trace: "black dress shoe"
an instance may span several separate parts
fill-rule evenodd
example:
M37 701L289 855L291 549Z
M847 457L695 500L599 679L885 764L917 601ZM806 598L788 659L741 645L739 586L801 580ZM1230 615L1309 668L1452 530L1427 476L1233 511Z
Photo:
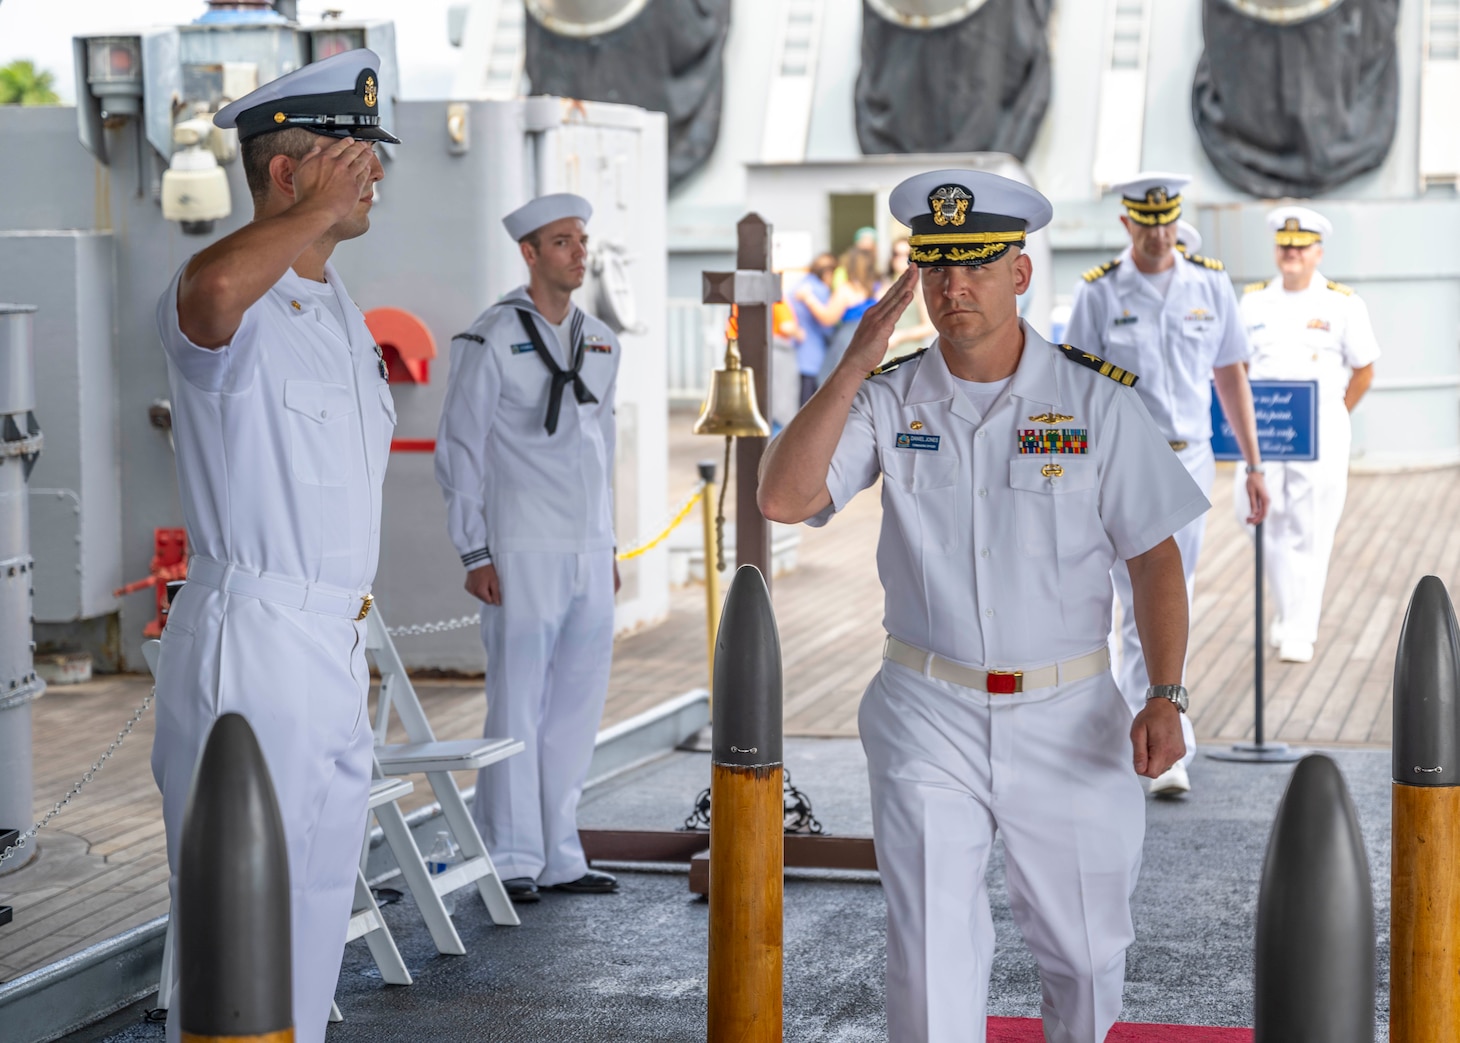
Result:
M519 877L504 880L503 885L507 895L513 903L534 903L540 901L540 890L533 878Z
M563 892L585 894L599 894L612 893L618 891L618 883L615 877L609 874L590 870L575 880L559 884L549 885L549 889Z

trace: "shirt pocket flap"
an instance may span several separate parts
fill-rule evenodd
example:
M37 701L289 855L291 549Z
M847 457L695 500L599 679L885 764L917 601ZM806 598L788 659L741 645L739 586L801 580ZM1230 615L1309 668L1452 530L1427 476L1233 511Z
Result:
M296 379L284 381L284 404L287 409L318 423L325 423L354 413L356 407L351 389L346 385Z
M958 461L953 455L923 450L903 450L893 449L884 453L882 461L883 470L887 476L909 491L918 492L951 486L957 482Z
M1096 465L1088 459L1072 458L1063 454L1033 454L1010 462L1010 487L1015 490L1053 495L1067 494L1089 490L1096 486Z

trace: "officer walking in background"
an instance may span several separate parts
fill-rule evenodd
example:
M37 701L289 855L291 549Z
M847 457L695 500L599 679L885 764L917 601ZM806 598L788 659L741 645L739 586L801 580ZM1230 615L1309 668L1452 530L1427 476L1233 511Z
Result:
M1233 288L1219 261L1175 249L1182 189L1191 179L1176 174L1148 173L1112 188L1120 193L1126 213L1120 217L1132 243L1120 256L1083 274L1064 336L1073 347L1100 354L1113 364L1141 376L1136 389L1179 460L1204 492L1210 489L1216 471L1211 446L1210 396L1213 381L1244 458L1248 524L1261 522L1269 504L1258 447L1251 392L1245 368L1249 352ZM1124 563L1117 561L1113 575L1122 607L1120 687L1133 712L1140 710L1148 683L1147 664L1131 607L1131 581ZM1176 795L1191 790L1187 767L1195 754L1195 736L1188 718L1182 718L1187 755L1149 787L1155 795ZM1205 522L1204 514L1189 521L1175 537L1180 548L1190 603Z
M540 886L583 894L615 891L616 878L587 868L575 816L607 694L614 629L614 598L620 582L614 556L612 484L615 454L614 399L621 349L611 329L573 304L571 294L584 282L591 204L580 196L564 193L537 197L502 220L528 267L530 280L486 310L454 343L435 459L436 476L447 502L449 534L467 570L465 589L484 603L481 626L486 653L486 738L521 738L525 753L481 769L473 811L509 896L518 902L537 901Z
M940 170L908 179L890 195L893 216L911 227L911 266L866 314L840 365L766 452L759 491L761 511L775 522L821 524L882 477L883 520L876 561L886 596L884 662L862 700L858 725L868 760L877 859L887 900L887 1036L898 1043L956 1043L983 1039L994 936L985 877L995 834L1002 832L1013 915L1039 965L1044 993L1044 1038L1053 1043L1099 1043L1121 1011L1125 951L1134 937L1128 903L1139 872L1145 803L1136 775L1158 776L1181 756L1187 604L1180 554L1171 535L1209 507L1131 387L1137 377L1088 353L1050 345L1018 317L1017 299L1033 278L1024 238L1050 221L1049 201L1030 187L982 171ZM1134 724L1110 672L1111 565L1128 560L1133 606L1153 685ZM883 358L896 323L917 290L918 274L938 338L931 348L867 375Z
M1285 662L1309 662L1313 657L1330 554L1346 495L1351 429L1349 416L1373 381L1373 366L1380 352L1365 304L1348 286L1326 280L1317 270L1332 224L1320 214L1302 206L1282 206L1268 213L1267 222L1275 237L1275 259L1281 278L1247 285L1241 303L1241 313L1253 351L1249 374L1253 379L1318 381L1318 460L1310 462L1269 462L1266 479L1273 499L1264 529L1267 574L1277 606L1268 639ZM1237 490L1238 517L1243 517L1241 489Z
M268 765L288 847L295 1041L323 1042L350 917L370 785L372 734L366 709L365 623L379 551L382 485L396 415L379 349L328 260L337 244L367 232L375 183L384 176L372 142L397 140L378 125L378 56L359 48L315 63L266 84L218 112L215 125L239 130L242 163L255 206L254 221L189 259L159 300L157 319L167 359L180 494L192 556L186 582L171 606L157 669L157 725L151 764L162 795L174 900L184 812L198 758L215 720L226 712L249 719ZM176 1043L189 995L174 990L166 1037Z

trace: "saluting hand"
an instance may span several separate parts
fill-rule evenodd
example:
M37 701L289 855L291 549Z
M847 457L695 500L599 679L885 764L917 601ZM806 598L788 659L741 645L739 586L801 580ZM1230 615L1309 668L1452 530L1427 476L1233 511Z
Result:
M892 333L898 320L912 301L918 288L919 274L917 266L911 264L889 288L882 298L864 313L838 367L850 366L863 376L881 364L886 354Z
M300 160L293 177L296 205L317 206L333 214L337 220L342 220L351 214L366 194L371 181L375 160L372 146L369 142L344 138L340 139L324 139Z

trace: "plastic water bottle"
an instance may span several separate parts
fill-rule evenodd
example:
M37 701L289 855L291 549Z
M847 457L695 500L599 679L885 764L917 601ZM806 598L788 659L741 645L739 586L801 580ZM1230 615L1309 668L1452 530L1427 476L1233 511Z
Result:
M442 830L437 832L434 842L425 858L426 869L433 877L444 873L458 860L459 850L448 831ZM445 910L449 916L454 913L454 893L445 893L440 896Z

